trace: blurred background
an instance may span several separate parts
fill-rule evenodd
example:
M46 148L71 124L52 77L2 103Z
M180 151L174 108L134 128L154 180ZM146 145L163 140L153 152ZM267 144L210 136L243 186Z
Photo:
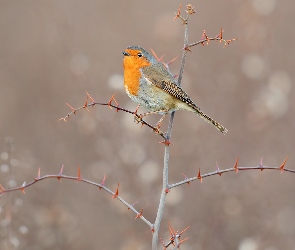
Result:
M212 42L207 46L197 46L188 54L182 85L197 105L229 130L225 136L194 114L183 111L177 112L173 129L169 178L171 184L184 179L183 174L189 177L196 176L200 167L202 174L215 171L217 162L220 169L231 168L239 155L239 166L257 166L262 158L265 166L279 166L288 155L286 167L294 169L294 110L295 102L294 81L295 35L293 26L295 1L261 0L220 0L183 2L177 1L80 1L74 0L54 1L15 1L1 0L0 22L0 182L3 187L10 188L32 180L41 167L41 175L58 173L64 163L64 174L76 176L79 165L83 177L100 183L106 173L106 186L114 190L120 181L119 195L131 204L137 201L136 210L143 208L143 215L153 223L156 215L162 184L163 145L158 143L162 139L146 127L140 128L130 115L101 106L79 112L66 123L58 120L70 111L65 102L77 107L84 105L87 90L96 101L107 102L114 93L120 106L133 110L137 107L128 97L123 88L122 52L128 45L140 45L148 50L152 49L167 62L177 56L177 60L169 67L173 74L178 74L183 44L183 27L180 20L172 21L181 2L184 16L185 5L190 3L195 6L196 14L191 17L189 25L189 42L199 41L204 29L209 37L215 37L223 27L225 39L240 38L224 48L223 44ZM180 249L222 249L257 250L295 249L295 223L294 174L265 171L241 171L212 177L173 189L169 193L159 236L167 242L169 238L169 222L177 229L191 228L182 236L190 238ZM19 192L2 195L0 199L0 249L138 249L142 250L151 249L151 234L147 226L117 200L95 187L74 181L48 179L28 188L25 195ZM148 117L149 122L155 124L160 116ZM161 128L166 130L168 118Z

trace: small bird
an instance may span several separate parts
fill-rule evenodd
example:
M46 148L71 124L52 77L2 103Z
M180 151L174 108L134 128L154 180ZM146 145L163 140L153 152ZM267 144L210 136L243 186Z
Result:
M162 121L167 114L177 110L185 110L193 112L201 116L204 120L213 125L224 134L227 132L227 129L223 126L201 111L199 107L195 104L187 94L176 81L173 76L167 68L153 56L140 46L130 46L123 52L124 82L125 90L129 97L136 103L151 111L147 114L153 113L164 114L160 121Z

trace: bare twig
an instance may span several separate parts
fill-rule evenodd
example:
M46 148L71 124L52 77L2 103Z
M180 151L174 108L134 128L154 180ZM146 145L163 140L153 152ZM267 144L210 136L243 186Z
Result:
M123 198L119 196L119 184L117 190L114 192L105 186L105 175L101 184L97 183L84 178L81 175L80 168L78 168L78 175L76 176L71 176L65 175L62 173L64 168L62 165L61 171L57 174L48 175L40 176L40 168L39 168L37 176L34 180L28 183L24 182L22 186L17 187L8 189L4 189L0 184L0 194L7 193L15 191L21 191L25 194L25 189L35 184L40 181L51 178L58 179L58 180L63 179L73 180L86 183L97 187L101 190L102 189L111 195L112 197L117 199L127 207L127 208L135 213L137 217L135 218L139 218L143 221L149 226L152 231L153 229L153 224L146 219L142 214L142 210L141 212L139 212L135 209L133 205L137 203L137 202L133 204L130 204L123 199Z
M156 250L157 248L159 236L159 231L166 200L166 197L169 191L168 175L169 163L170 151L170 147L169 143L165 145L164 157L163 178L163 183L160 200L157 213L156 219L154 225L154 232L152 242L152 250ZM196 13L191 5L187 5L187 14L186 18L182 18L180 14L181 6L180 7L177 14L176 13L176 18L181 18L185 26L184 35L184 47L186 47L188 43L188 21L191 14ZM180 72L178 78L178 84L181 85L182 77L185 64L186 55L188 50L183 50L183 53L181 61ZM166 137L166 141L169 142L172 134L172 130L175 112L171 112L170 118Z

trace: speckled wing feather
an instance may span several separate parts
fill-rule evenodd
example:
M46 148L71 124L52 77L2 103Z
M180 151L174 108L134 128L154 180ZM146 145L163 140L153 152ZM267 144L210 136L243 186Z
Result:
M158 67L158 71L153 69L152 73L148 72L152 67L143 68L143 72L146 78L156 86L170 94L172 96L184 102L197 111L198 110L200 110L200 108L196 106L196 105L190 98L186 93L175 81L175 80L172 75L168 73L166 67L165 69L162 63L160 67ZM166 75L165 79L163 79L163 75Z
M147 67L142 69L146 79L156 86L165 91L174 97L184 102L194 109L196 113L209 123L213 124L220 131L225 134L227 131L227 129L217 122L200 110L200 109L190 98L186 93L175 81L175 80L170 72L166 70L162 64L157 66L158 71L152 68L154 67ZM165 76L165 80L163 80L163 75Z

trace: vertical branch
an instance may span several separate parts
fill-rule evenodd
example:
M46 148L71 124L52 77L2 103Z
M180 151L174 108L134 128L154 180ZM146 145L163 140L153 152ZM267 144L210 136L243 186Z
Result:
M163 183L160 200L156 218L154 225L154 231L152 241L152 248L153 250L157 250L158 241L159 237L159 231L166 200L166 197L169 191L168 173L169 167L170 147L170 143L169 142L172 134L172 130L175 113L176 112L172 112L170 116L170 118L167 132L166 137L166 141L167 139L168 143L165 143L164 160L163 175ZM185 26L184 39L184 46L183 50L181 63L179 76L177 81L179 85L181 85L182 77L184 69L186 56L188 51L188 23L189 17L191 13L188 10L187 14L188 13L186 18L183 22Z
M191 15L187 15L187 19L184 22L185 27L184 38L184 44L182 56L180 67L179 78L178 76L178 81L177 81L179 85L181 85L182 77L184 69L185 63L186 58L188 50L188 24L189 16Z
M164 157L163 178L163 183L160 200L156 218L154 225L154 231L152 241L152 249L155 250L157 249L159 235L159 231L161 222L166 200L166 196L169 190L168 175L169 163L170 151L170 147L168 142L165 145ZM171 137L173 123L175 112L172 112L170 116L170 117L167 134L166 139L169 142Z

